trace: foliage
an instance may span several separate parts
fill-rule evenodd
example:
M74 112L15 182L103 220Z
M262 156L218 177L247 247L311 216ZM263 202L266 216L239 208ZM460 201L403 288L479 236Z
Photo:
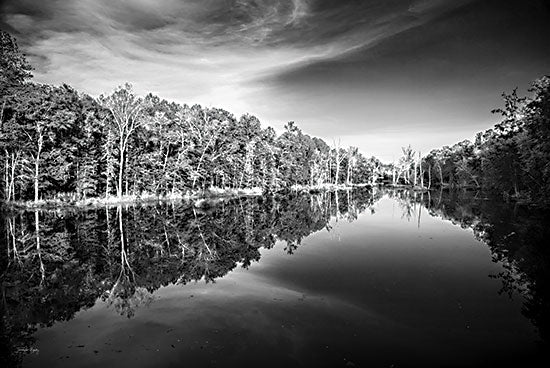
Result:
M410 170L419 174L427 188L435 186L457 188L483 188L503 195L506 199L514 198L544 206L550 206L550 77L545 76L535 81L530 89L531 97L519 97L516 89L510 94L503 94L504 106L492 112L501 115L502 120L491 129L477 134L473 143L467 140L452 145L433 150L419 161L411 159L410 147L404 150L404 154L397 166L404 183L410 183Z
M32 69L30 65L26 59L25 55L21 53L15 39L9 33L0 30L0 95L2 98L15 92L18 87L25 83L26 80L30 79L32 75L30 72Z

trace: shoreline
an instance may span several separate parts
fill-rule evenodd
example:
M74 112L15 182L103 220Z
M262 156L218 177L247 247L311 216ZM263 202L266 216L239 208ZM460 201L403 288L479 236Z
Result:
M139 195L125 195L121 197L114 195L107 197L96 197L79 200L54 199L40 200L36 202L32 200L26 201L18 201L2 202L0 205L3 209L14 210L52 209L69 208L90 208L108 206L117 206L122 205L177 201L193 202L193 205L198 208L210 206L214 202L230 199L245 197L255 197L264 196L266 193L259 187L236 189L227 189L211 187L204 190L182 193L170 193L166 195L161 195L146 193ZM306 192L311 193L316 193L324 191L345 190L350 190L358 188L371 187L367 184L342 185L328 184L321 184L323 185L305 186L298 185L268 193L277 194L291 192L302 193Z
M146 193L139 195L125 195L121 197L114 195L107 197L96 197L79 200L53 199L35 201L20 201L0 202L0 209L5 210L32 210L37 209L41 210L74 209L80 209L100 207L109 207L134 204L146 204L166 202L186 202L197 208L206 208L224 200L247 197L258 197L265 196L266 192L259 187L238 189L227 189L211 187L204 190L182 193L170 193L166 195L161 195ZM323 184L311 186L296 185L273 192L267 192L272 195L288 193L307 193L314 194L323 192L344 191L365 188L373 188L372 184L355 184L351 185L341 184ZM432 192L442 190L452 190L452 188L444 187L430 189L405 185L379 184L377 188L399 190L407 190L419 193ZM503 202L514 202L519 205L523 205L547 208L547 206L537 206L524 198L503 198ZM472 190L475 188L463 188L467 190Z
M49 199L36 201L19 201L3 202L1 206L8 209L22 210L43 209L79 208L109 207L114 206L134 204L146 204L148 203L177 201L194 202L197 207L200 207L201 201L215 200L220 200L232 198L260 196L263 192L258 188L238 189L228 189L210 188L205 191L201 191L182 193L172 193L165 195L160 195L147 193L139 195L124 195L121 197L114 195L107 197L95 197L79 200Z

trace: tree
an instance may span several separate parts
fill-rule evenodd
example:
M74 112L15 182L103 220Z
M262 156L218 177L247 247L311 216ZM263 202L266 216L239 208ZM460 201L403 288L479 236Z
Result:
M12 129L5 126L5 121L9 119L11 114L13 117L13 99L19 94L26 81L32 78L31 72L32 68L26 59L25 55L20 51L15 39L8 33L0 30L0 147L5 169L4 178L4 198L9 201L15 197L15 181L16 169L21 158L20 154L21 150L17 143L18 141L13 139Z
M411 144L406 147L402 147L402 156L399 160L399 165L400 171L398 177L402 175L406 183L410 185L410 176L411 166L414 161L415 151L411 148Z
M524 135L520 137L521 143L521 147L520 154L524 179L524 183L533 196L541 201L550 202L550 166L548 163L550 160L550 76L543 76L535 81L529 91L534 95L526 101L525 107L522 111L525 131Z
M118 169L117 196L121 197L123 193L123 181L126 155L128 148L130 138L135 131L143 122L143 112L145 105L143 99L136 96L131 85L127 83L123 86L119 86L110 96L100 96L99 100L102 105L111 112L111 117L112 129L118 142Z
M486 131L483 136L483 143L481 151L482 159L482 168L484 175L484 185L500 192L507 196L511 194L517 197L520 193L522 186L522 165L520 153L524 128L524 114L525 98L517 96L517 88L510 95L505 93L502 95L505 102L504 108L495 109L491 112L500 114L503 118L501 122L495 125L493 129Z
M81 113L79 126L76 132L74 132L74 141L72 149L74 150L74 178L75 182L74 189L78 198L96 197L101 195L102 186L109 182L101 177L105 173L106 159L104 148L107 144L108 130L105 125L109 112L99 105L97 101L88 95L80 95L81 109Z
M334 153L335 163L335 176L334 185L338 185L340 177L340 168L343 161L345 157L345 153L342 148L341 150L340 144L340 140L338 140L338 144L334 143L334 150L333 148Z
M2 102L4 107L5 102L4 98L12 92L16 88L25 83L28 79L32 78L31 72L32 68L26 59L25 55L20 51L15 39L9 33L0 30L0 97L1 95L3 100Z
M311 162L316 150L315 144L312 139L301 131L294 122L291 121L285 125L285 131L277 140L276 144L279 151L279 166L281 182L286 186L290 186L293 184L299 184L304 185L311 182Z
M74 90L67 86L57 87L42 85L28 84L12 102L13 113L5 128L9 128L11 138L16 140L16 147L11 146L12 157L21 155L21 170L23 175L28 174L32 175L34 202L38 202L40 186L44 184L42 179L46 178L55 191L61 192L59 179L63 177L68 178L71 161L65 159L71 154L67 152L72 145L72 138L75 134L67 134L74 126L78 119L79 113L78 99ZM42 174L41 167L45 161L49 163L46 177Z
M357 147L352 147L350 146L347 151L347 170L346 181L346 185L350 185L354 183L352 183L352 178L353 170L356 164L359 152Z

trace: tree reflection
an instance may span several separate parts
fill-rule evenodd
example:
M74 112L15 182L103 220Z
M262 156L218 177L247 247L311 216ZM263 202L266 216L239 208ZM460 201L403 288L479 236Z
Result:
M550 262L550 249L547 245L550 234L550 212L518 204L509 205L485 193L461 191L446 191L440 190L433 195L428 192L425 196L420 195L415 198L413 193L406 191L394 191L389 194L399 201L406 201L410 204L401 206L405 218L409 217L415 201L423 205L431 216L443 218L462 228L472 229L476 239L484 242L490 249L493 261L502 265L502 271L490 277L500 280L502 284L499 293L512 297L519 294L524 300L522 312L538 328L540 336L546 344L550 333ZM418 222L420 227L420 216Z
M128 245L126 239L122 206L117 206L117 216L119 227L120 251L120 271L111 288L105 291L102 298L109 306L113 306L116 311L121 314L130 318L134 316L136 308L149 303L152 299L152 295L146 289L136 286L136 276L128 259Z
M225 275L239 265L245 268L260 260L260 248L272 248L278 240L283 242L285 251L291 254L297 251L303 239L313 233L325 229L330 231L330 219L345 219L353 221L380 198L380 194L324 192L316 195L296 194L215 202L199 207L184 203L168 203L151 206L110 207L88 210L38 211L7 214L2 222L1 235L6 241L5 251L0 254L2 296L1 355L10 362L2 366L18 365L22 355L32 350L33 344L32 336L37 327L51 325L56 321L69 320L80 310L92 307L99 299L123 316L133 317L140 307L152 301L154 291L163 286L201 280L212 282Z
M273 248L276 242L282 242L284 251L290 254L298 252L303 239L315 232L339 226L336 220L354 221L361 212L373 210L383 191L359 191L324 192L315 195L295 194L207 203L199 208L187 203L168 203L151 206L111 207L78 211L24 212L5 215L0 223L0 236L6 241L0 256L2 299L1 303L0 346L3 366L18 365L22 355L33 351L33 335L37 327L51 325L56 321L69 320L80 310L92 307L99 299L118 313L129 318L138 313L139 308L152 302L155 289L171 284L184 285L193 281L214 282L238 266L246 268L261 258L260 250ZM538 328L542 339L548 340L550 300L550 253L545 244L550 235L550 216L546 213L519 206L511 206L492 200L481 193L439 191L422 193L394 191L385 193L398 202L404 218L421 226L425 213L449 220L458 226L474 229L474 236L488 245L495 261L503 265L502 271L492 276L502 282L501 293L524 297L523 312Z

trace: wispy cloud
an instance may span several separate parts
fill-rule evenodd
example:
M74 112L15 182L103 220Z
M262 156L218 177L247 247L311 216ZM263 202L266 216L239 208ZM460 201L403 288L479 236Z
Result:
M95 0L50 1L10 0L3 7L3 22L16 31L37 68L35 75L37 80L50 83L66 82L95 95L110 90L117 84L131 80L140 92L153 91L167 98L222 106L240 113L254 110L247 102L247 96L255 94L265 87L262 83L266 78L313 63L342 57L357 50L366 48L398 33L421 24L457 5L457 1L425 0L411 4L400 1L354 1L300 0L284 1L262 0L166 0L161 2L154 0L129 0L123 1Z
M0 27L13 33L35 67L35 79L40 82L59 84L64 82L93 95L109 92L117 85L130 80L140 94L152 92L170 100L221 107L238 114L249 112L280 131L287 121L295 120L306 133L322 137L329 142L340 136L343 145L357 145L364 152L389 160L409 143L423 152L441 144L451 144L489 127L495 122L489 111L500 104L499 93L518 87L525 89L529 81L547 72L550 55L547 38L550 22L545 0L520 1L514 0L141 0L3 0L0 4Z

